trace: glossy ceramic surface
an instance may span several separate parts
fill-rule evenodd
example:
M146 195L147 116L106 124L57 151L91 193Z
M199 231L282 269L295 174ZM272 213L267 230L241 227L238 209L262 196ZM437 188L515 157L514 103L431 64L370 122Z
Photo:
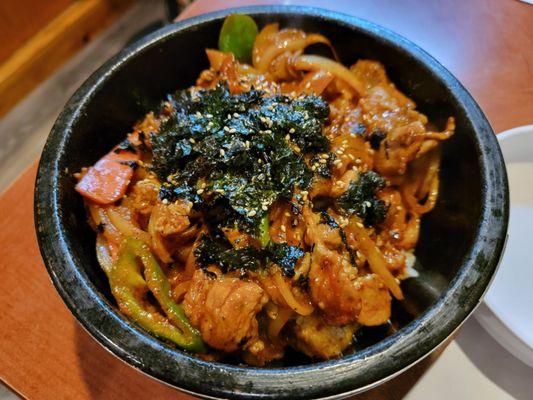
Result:
M530 287L533 280L533 270L531 266L531 238L533 234L533 187L530 183L533 176L533 124L515 128L499 134L498 138L504 157L509 178L510 200L510 216L507 242L501 265L485 297L484 304L475 314L479 322L498 342L526 364L533 367L533 294Z

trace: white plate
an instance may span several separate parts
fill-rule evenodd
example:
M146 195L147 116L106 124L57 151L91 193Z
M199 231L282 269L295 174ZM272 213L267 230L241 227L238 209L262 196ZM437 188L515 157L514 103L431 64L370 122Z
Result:
M533 367L533 124L509 130L498 135L508 174L510 191L510 215L507 244L498 272L484 300L484 304L474 314L482 326L506 349L529 366Z

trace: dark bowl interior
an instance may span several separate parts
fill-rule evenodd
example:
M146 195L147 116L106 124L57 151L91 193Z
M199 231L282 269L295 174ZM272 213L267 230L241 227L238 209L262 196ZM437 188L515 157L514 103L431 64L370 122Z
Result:
M96 260L94 247L95 237L89 226L81 197L73 190L74 180L71 173L93 163L129 132L130 127L169 92L192 85L199 72L208 65L204 49L217 46L217 36L226 11L203 16L165 27L136 43L113 58L88 79L70 100L53 128L42 155L36 187L36 225L42 254L55 286L72 312L98 341L126 362L159 379L182 389L206 396L251 398L255 397L290 398L323 397L358 391L387 379L426 355L454 331L479 302L496 268L505 238L508 214L508 193L506 175L499 148L489 124L472 98L453 76L422 50L394 33L360 19L322 10L292 7L256 7L239 10L253 15L260 26L272 22L322 33L330 39L344 63L350 65L360 58L377 59L384 64L390 77L397 87L417 102L419 108L437 127L443 127L447 116L456 116L457 130L452 139L444 143L441 173L441 193L436 209L424 218L417 253L420 277L403 282L406 301L394 303L392 320L388 327L361 330L352 353L340 359L319 363L291 354L280 364L262 369L202 361L154 338L116 312L107 281Z

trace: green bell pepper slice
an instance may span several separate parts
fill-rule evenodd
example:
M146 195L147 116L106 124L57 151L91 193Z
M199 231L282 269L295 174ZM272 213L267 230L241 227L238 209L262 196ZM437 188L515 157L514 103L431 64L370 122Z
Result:
M270 237L269 230L270 226L269 219L269 213L266 213L262 218L259 227L259 233L258 238L260 242L262 248L266 247L270 241Z
M254 20L249 15L235 14L231 14L225 18L224 22L219 35L219 42L218 40L219 49L224 52L230 52L234 54L237 60L244 62L250 62L252 58L252 51L255 40L258 34L258 28Z
M187 350L194 352L204 352L206 348L199 333L189 322L181 306L174 302L170 295L171 291L169 282L159 264L146 244L136 238L128 237L122 243L117 260L108 272L108 276L112 292L122 312L138 323L144 328L157 336L168 340ZM167 318L157 313L147 310L144 306L141 299L150 290L165 313ZM141 273L140 264L144 266L144 277Z

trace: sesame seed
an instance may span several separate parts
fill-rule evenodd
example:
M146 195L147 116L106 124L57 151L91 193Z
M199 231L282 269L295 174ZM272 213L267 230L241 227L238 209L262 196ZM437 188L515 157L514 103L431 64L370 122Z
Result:
M325 159L321 159L320 158L319 163L324 164L328 163L327 162L327 160Z
M402 209L402 207L401 206L397 206L396 209L397 211L401 211Z
M232 118L231 114L228 114L227 117L227 119L231 119Z
M241 117L240 116L239 114L235 112L234 114L233 112L233 116L237 118Z
M290 140L290 136L288 133L285 137L285 140L289 141Z
M220 154L221 156L225 156L225 150L224 149L220 149Z
M336 152L338 155L341 155L345 152L343 150L339 149L337 149Z
M189 141L189 142L193 144L196 143L195 139L194 138L190 138Z
M168 204L168 198L167 200L166 198L162 200L163 205L164 204Z
M281 225L280 228L280 229L282 232L286 232L286 228L285 225Z
M237 130L235 128L231 128L230 130L229 128L229 133L235 133Z
M337 186L341 187L341 188L345 186L344 182L340 181L337 181L336 184Z
M261 161L263 160L259 159L257 160L258 164L261 164L263 162Z
M205 188L206 186L206 182L202 182L200 186L202 187L200 188Z
M300 153L301 151L301 150L298 146L294 146L294 150L296 153Z
M201 195L204 191L204 189L199 189L195 192L199 195Z
M360 160L359 158L355 160L356 165L357 164L361 164L362 160L361 162L361 158Z
M213 115L211 114L206 114L206 116L208 119L213 118Z
M251 211L247 213L247 215L248 217L252 217L256 215L256 210L251 210Z
M314 165L312 165L311 168L312 171L315 171L317 167Z
M289 133L291 134L295 133L295 129L294 128L290 128Z
M263 132L266 134L271 134L272 132L272 131L268 129Z
M308 191L306 190L302 190L301 193L303 195L308 195Z
M352 154L348 154L348 156L351 160L355 160L355 158Z
M359 228L363 228L364 227L362 223L358 222L356 224Z
M229 127L225 126L224 126L223 130L227 132L229 132Z
M320 156L322 159L326 159L326 161L329 157L329 155L327 154L323 154Z
M263 211L267 211L268 209L268 207L267 206L263 204L261 207Z
M250 148L250 143L247 139L245 142L245 146L246 148Z

